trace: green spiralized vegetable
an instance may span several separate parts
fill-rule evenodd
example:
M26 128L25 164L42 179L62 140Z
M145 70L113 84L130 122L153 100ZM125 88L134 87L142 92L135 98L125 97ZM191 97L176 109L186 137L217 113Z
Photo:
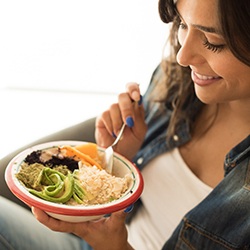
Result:
M59 172L48 167L45 167L41 172L40 176L39 177L41 183L39 184L44 185L44 187L42 191L38 191L33 189L29 189L29 192L45 200L58 203L65 203L72 197L74 190L74 179L72 174L70 173L66 176Z
M73 171L73 175L69 170L67 176L56 170L52 169L48 167L44 167L37 178L36 183L43 187L41 192L34 189L29 189L30 193L50 202L61 203L66 203L72 198L79 204L83 204L84 199L90 199L94 198L83 189L78 178L78 170Z

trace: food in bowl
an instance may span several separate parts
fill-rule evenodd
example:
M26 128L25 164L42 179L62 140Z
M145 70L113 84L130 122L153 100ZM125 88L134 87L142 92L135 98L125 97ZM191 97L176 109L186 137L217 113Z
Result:
M43 210L51 216L58 219L73 222L87 221L97 219L107 214L124 209L134 203L140 196L143 190L143 179L141 173L134 164L118 153L114 152L114 165L112 175L109 175L102 166L102 160L105 149L89 143L80 141L54 141L33 146L25 150L13 158L8 165L5 172L5 179L8 186L14 195L29 206L34 206ZM84 156L78 152L85 151ZM71 191L65 193L66 189Z
M21 163L19 172L16 174L16 178L28 189L30 193L48 201L67 204L70 205L79 205L102 204L107 203L120 198L127 190L132 178L131 175L127 174L123 177L117 177L106 172L102 165L102 156L100 152L98 152L97 145L93 143L86 143L81 145L73 146L67 145L59 146L47 149L39 150L34 151L25 158L23 163Z

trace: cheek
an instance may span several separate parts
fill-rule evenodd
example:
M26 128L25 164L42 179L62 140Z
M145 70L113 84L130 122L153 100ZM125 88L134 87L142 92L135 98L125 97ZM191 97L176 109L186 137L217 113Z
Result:
M247 66L242 63L237 59L229 53L221 54L224 52L217 54L218 55L212 59L214 60L211 60L210 66L217 75L229 81L245 80L250 78L250 67Z
M231 54L230 52L226 51L222 51L218 53L208 52L206 59L207 59L207 63L214 73L219 76L225 79L230 79L233 77L234 79L237 75L237 73L239 62L237 62Z
M228 96L229 100L234 100L241 99L250 98L250 85L249 81L250 77L250 67L247 67L238 62L237 64L232 58L231 62L228 58L227 62L221 62L220 64L214 65L214 70L221 78L222 76L221 88L222 86L221 92L221 96L226 95L224 96ZM227 65L226 67L224 66L223 68L223 65Z
M210 64L210 66L217 75L223 78L227 81L232 82L239 80L246 80L250 79L250 68L247 69L244 65L242 68L242 64L238 62L237 62L232 58L230 57L220 58L218 54L217 60L216 58L212 61L214 62Z
M222 78L225 79L232 78L230 77L234 75L234 73L232 71L232 69L224 67L223 65L225 65L225 62L217 60L214 64L210 64L210 66L212 69L216 74L217 75Z

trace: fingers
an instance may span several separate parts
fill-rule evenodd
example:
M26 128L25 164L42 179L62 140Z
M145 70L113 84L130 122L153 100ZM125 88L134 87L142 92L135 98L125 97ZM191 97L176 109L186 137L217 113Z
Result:
M115 223L118 228L121 226L121 227L125 224L125 220L127 216L127 213L123 211L120 211L112 213L112 215L110 217L110 223Z
M123 122L121 108L120 110L119 104L115 103L117 104L112 104L110 107L110 118L112 122L111 127L112 125L112 130L114 134L112 135L116 136L119 132L122 126Z
M63 221L56 220L49 216L43 211L37 208L33 207L32 208L32 212L37 220L51 229L56 231L60 231L57 229L62 229L63 227L61 226L62 222Z
M39 221L46 226L52 230L60 232L72 233L83 239L89 243L94 249L132 249L130 248L124 248L124 246L129 246L127 242L127 232L125 224L126 213L124 211L120 211L112 214L109 218L103 218L99 220L77 223L72 223L58 220L50 217L43 211L39 209L33 207L32 210L33 213L37 219Z
M138 102L140 101L140 91L139 84L132 82L126 84L126 89L130 96L133 101Z
M125 93L121 93L118 97L118 102L121 114L122 120L126 123L128 127L133 127L138 114L143 111L143 109L141 105L142 97L140 93L140 91L139 84L135 83L129 83L125 86L127 91Z
M134 124L135 114L136 103L134 102L133 101L128 93L121 93L118 97L118 102L119 108L123 122L125 122L129 127L133 127Z
M119 132L124 122L127 125L123 134L126 135L126 142L120 143L116 147L116 151L122 154L130 159L130 158L134 156L136 152L140 147L147 131L147 127L145 121L144 108L142 104L142 97L140 93L140 89L138 83L128 83L126 86L126 92L119 94L118 98L118 102L111 105L109 109L104 112L96 119L96 123L95 138L98 145L104 148L112 144ZM129 150L127 145L133 145L133 147L129 147Z
M49 216L48 214L38 208L32 207L32 212L37 220L44 225L54 231L61 232L72 233L79 236L80 237L85 236L88 232L88 222L76 223L72 223L64 221L58 220Z
M126 92L119 94L118 99L118 103L115 103L110 106L109 110L103 112L101 116L96 125L99 129L105 127L110 135L117 135L121 128L124 122L128 127L133 128L136 118L144 118L143 111L144 111L141 105L142 96L141 98L139 86L137 83L128 83L126 86Z
M119 131L122 126L123 120L122 121L121 111L119 107L118 103L116 103L111 105L109 110L103 112L101 116L99 116L96 120L96 128L98 128L100 130L105 128L111 137L112 136L114 140L114 138L116 134L118 134Z

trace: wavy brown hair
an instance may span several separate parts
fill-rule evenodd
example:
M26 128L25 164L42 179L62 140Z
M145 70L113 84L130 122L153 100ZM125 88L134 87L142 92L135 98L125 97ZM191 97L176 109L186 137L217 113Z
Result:
M179 19L176 11L176 7L173 0L159 0L158 6L161 19L163 22L168 23L172 22L172 25L168 41L170 45L170 53L169 57L163 60L161 64L165 76L158 82L158 86L152 96L155 100L168 103L171 100L173 112L170 122L168 132L168 138L174 135L176 129L183 120L188 123L192 131L195 119L203 105L198 99L195 94L194 85L191 79L191 75L190 68L179 66L175 58L180 47L177 36L179 24ZM245 64L250 66L250 24L250 0L218 0L218 15L222 33L228 47L235 57ZM189 112L193 110L194 108L196 112Z

